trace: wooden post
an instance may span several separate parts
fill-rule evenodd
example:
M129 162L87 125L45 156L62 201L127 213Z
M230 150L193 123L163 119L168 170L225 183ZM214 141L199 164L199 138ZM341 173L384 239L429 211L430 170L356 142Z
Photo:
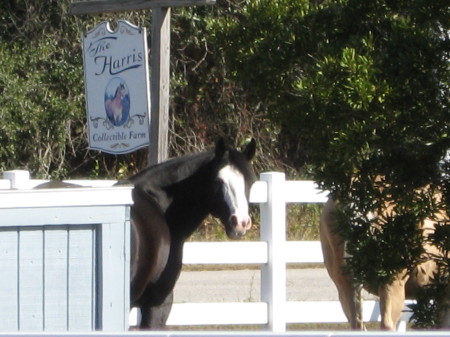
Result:
M151 112L150 141L148 164L153 165L166 159L168 155L168 136L169 102L170 60L170 19L171 7L176 7L200 5L211 5L215 4L216 0L92 0L88 1L77 1L71 4L70 13L74 15L102 13L103 12L116 12L130 10L152 9L152 35L150 69Z
M169 92L170 70L170 8L166 7L152 9L152 33L150 66L151 82L150 80L151 96L151 114L150 137L150 145L148 161L149 166L165 160L168 155L168 131L169 109Z

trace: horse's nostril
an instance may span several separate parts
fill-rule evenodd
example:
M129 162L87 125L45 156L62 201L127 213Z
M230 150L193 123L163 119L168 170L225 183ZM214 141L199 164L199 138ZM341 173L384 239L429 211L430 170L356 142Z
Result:
M237 227L239 223L238 217L236 215L232 215L230 218L230 222L233 227Z
M236 215L231 215L229 221L231 227L239 230L240 231L245 231L251 228L252 224L251 218L247 216L240 218Z

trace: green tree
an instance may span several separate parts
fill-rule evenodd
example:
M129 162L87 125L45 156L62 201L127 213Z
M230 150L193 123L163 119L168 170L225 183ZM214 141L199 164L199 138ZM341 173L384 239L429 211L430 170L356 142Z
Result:
M286 141L298 149L296 163L307 163L314 178L345 205L340 229L349 240L348 251L354 255L351 266L358 280L370 284L389 282L397 270L410 267L420 259L422 241L417 223L437 210L446 210L448 203L442 203L430 197L436 190L448 196L448 175L445 170L448 158L444 159L450 144L448 129L450 124L449 97L450 10L447 1L358 1L256 0L245 1L239 13L225 16L217 20L215 35L224 52L235 78L241 83L253 101L263 104L272 120L281 126ZM396 200L395 213L385 219L382 232L370 228L371 220L361 215L376 210L388 200ZM377 188L377 176L383 177L383 189ZM427 186L427 193L420 189Z
M78 147L77 141L71 144L63 141L68 134L76 139L80 129L80 115L83 103L81 97L82 76L80 58L74 53L75 41L71 40L73 32L65 30L68 21L55 14L61 9L55 0L43 3L28 1L4 1L0 6L0 24L1 28L0 39L0 115L3 122L0 131L1 144L0 155L1 169L8 169L19 167L28 168L40 175L44 175L66 169L64 162L66 156L70 156L71 147ZM42 25L48 21L53 25Z
M277 148L276 134L279 128L272 123L268 123L266 114L255 105L250 103L247 93L229 77L227 64L228 60L222 51L220 42L215 39L213 27L223 15L227 15L233 8L234 1L218 1L215 6L195 6L182 9L172 10L171 59L171 108L170 139L171 155L178 155L186 151L191 152L204 150L207 145L216 141L219 136L227 139L235 146L242 146L252 137L257 138L259 151L258 158L254 161L257 171L280 168L284 168L283 155Z

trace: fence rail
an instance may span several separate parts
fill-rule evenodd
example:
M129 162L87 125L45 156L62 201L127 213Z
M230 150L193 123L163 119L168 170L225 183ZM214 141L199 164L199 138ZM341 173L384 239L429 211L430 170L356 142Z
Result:
M283 173L269 172L262 173L258 182L252 187L250 201L260 205L261 219L261 242L219 242L185 243L183 264L259 264L261 268L261 302L233 303L175 303L170 314L168 324L175 325L263 324L274 333L285 332L287 323L321 323L346 322L338 301L290 302L286 301L286 263L322 263L323 259L319 242L286 242L286 203L324 203L327 199L327 193L318 189L313 181L286 181ZM28 189L46 181L29 179L28 171L11 171L4 174L4 180L0 180L0 188ZM379 311L378 302L366 301L364 305L364 321L379 321ZM86 186L112 186L114 181L76 180L66 181ZM136 318L132 316L131 323L135 323Z

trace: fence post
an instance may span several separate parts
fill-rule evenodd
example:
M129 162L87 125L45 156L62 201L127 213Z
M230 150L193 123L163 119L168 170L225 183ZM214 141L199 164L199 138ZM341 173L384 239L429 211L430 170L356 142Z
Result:
M275 332L282 332L286 331L285 311L286 303L286 268L285 251L286 229L286 206L284 196L285 174L278 172L269 172L260 174L260 180L267 182L267 203L260 203L261 225L261 240L267 242L268 248L268 263L261 268L261 301L268 303L268 330Z
M3 174L4 179L6 179L10 180L11 184L10 188L13 189L27 189L30 181L30 176L29 171L25 170L12 170L10 171L5 171Z

